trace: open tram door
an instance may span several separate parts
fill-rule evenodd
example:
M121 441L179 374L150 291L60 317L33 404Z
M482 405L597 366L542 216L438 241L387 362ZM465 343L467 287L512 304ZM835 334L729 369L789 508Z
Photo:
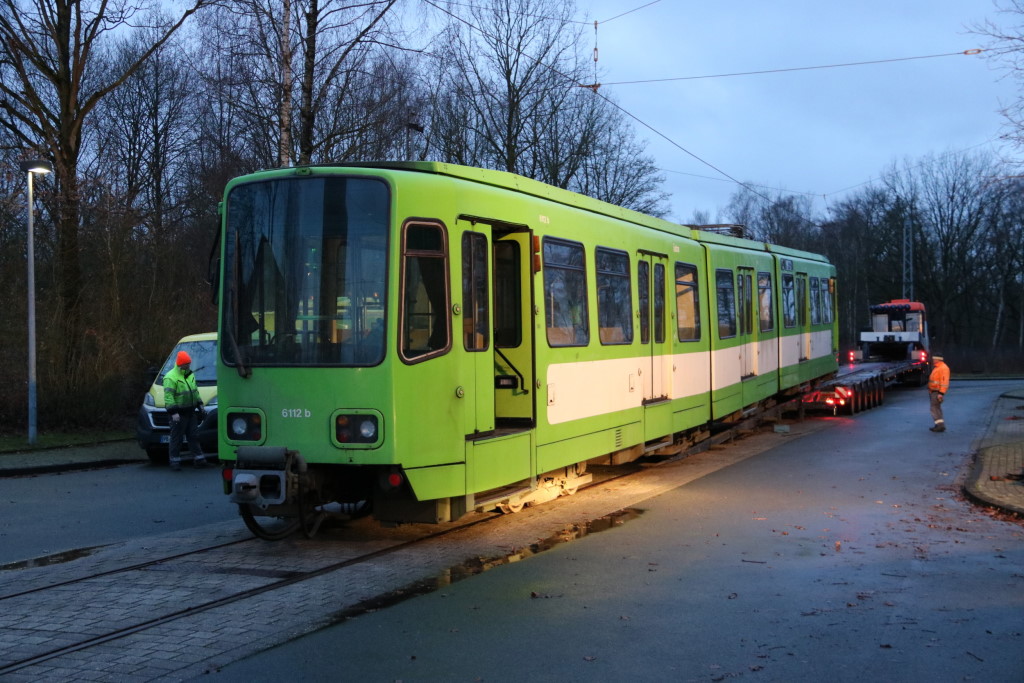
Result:
M637 259L637 272L639 315L639 337L644 352L638 374L642 389L642 401L644 409L644 437L647 442L672 434L672 409L670 394L673 362L671 344L667 328L668 279L666 273L668 266L668 255L640 250Z
M461 341L468 363L466 379L472 384L464 388L467 405L465 432L466 437L467 491L480 492L510 481L524 480L532 478L533 430L535 423L534 371L534 345L532 313L532 232L526 227L478 217L460 216L461 250Z

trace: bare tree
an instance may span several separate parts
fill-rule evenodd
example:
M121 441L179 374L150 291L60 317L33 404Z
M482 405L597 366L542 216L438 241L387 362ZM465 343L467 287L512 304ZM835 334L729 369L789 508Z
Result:
M729 221L746 226L749 235L756 239L799 249L812 250L818 246L819 220L814 215L810 197L779 192L769 195L753 189L751 184L739 188L731 198L725 212Z
M1024 88L1024 21L1024 0L992 0L998 15L1007 20L1007 26L1003 26L997 20L988 19L974 27L973 32L988 39L986 47L988 57L1007 73L1007 75ZM1007 122L1007 138L1019 149L1024 149L1024 93L1001 111Z
M568 2L552 3L541 0L496 0L488 5L470 6L468 19L456 18L447 35L452 47L444 59L452 64L446 74L455 79L449 88L461 97L460 104L471 111L472 133L478 140L485 157L479 165L531 176L535 152L547 136L541 134L552 120L551 111L558 110L583 77L582 67L576 53L581 29L572 23L573 5Z
M407 106L394 107L400 93L401 74L386 71L393 62L384 56L380 46L388 42L390 29L385 21L399 0L241 0L218 10L219 16L209 30L227 54L236 79L228 86L237 100L233 104L244 122L252 152L266 166L310 163L316 160L356 158L364 154L358 143L367 141L367 132L385 130L393 137L404 135Z
M665 216L668 212L668 194L660 189L664 180L652 158L645 153L645 145L636 139L634 132L626 124L617 110L608 106L607 101L593 98L595 105L600 107L602 123L594 127L591 133L593 140L591 150L581 159L580 169L569 185L570 189L611 203L655 216Z
M840 285L837 314L841 344L847 347L856 346L859 331L868 319L868 307L872 304L898 298L901 292L901 245L896 228L903 220L908 210L886 188L868 187L831 207L831 219L822 226L821 250L836 267Z
M950 343L970 344L976 342L978 312L975 308L981 282L977 282L979 255L983 245L989 210L985 189L989 178L998 175L994 161L989 154L952 153L938 156L932 155L913 165L905 163L902 168L895 167L883 178L891 192L912 208L915 220L920 222L920 240L915 246L916 292L931 304L931 319L942 339Z
M588 78L585 61L579 53L581 24L573 21L574 5L570 2L543 2L539 0L496 0L490 4L472 6L466 18L455 16L436 44L434 74L427 79L432 82L428 131L432 155L443 161L509 171L648 213L665 214L665 195L658 189L662 181L654 164L610 100L580 86Z
M133 25L144 17L144 7L128 1L82 0L0 0L0 113L0 122L26 149L53 158L56 193L57 274L60 333L56 337L63 347L59 363L69 373L80 360L83 339L82 290L82 268L80 259L81 197L79 166L85 121L97 105L143 65L207 0L198 0L158 29L154 42L133 61L117 69L97 70L97 55L106 47L137 30Z
M169 341L203 321L212 325L212 310L202 284L213 233L208 223L205 232L197 231L199 212L189 202L193 153L197 148L201 128L195 125L200 103L207 100L197 88L184 42L174 39L161 46L125 83L98 105L86 129L86 147L81 175L90 182L90 201L84 202L83 227L92 237L84 247L90 268L102 272L87 285L90 298L107 303L90 314L97 327L112 333L111 341L129 340L137 355L155 364ZM133 60L150 42L150 36L142 32L119 45L110 57L113 69ZM153 310L166 311L154 317Z
M991 300L993 308L990 348L994 351L1010 345L1015 346L1018 352L1024 349L1024 264L1024 182L1018 179L1009 179L990 183L984 187L985 203L988 208L982 253L977 265L983 270L983 278L988 282L992 292ZM1015 316L1017 320L1016 329L1011 325Z

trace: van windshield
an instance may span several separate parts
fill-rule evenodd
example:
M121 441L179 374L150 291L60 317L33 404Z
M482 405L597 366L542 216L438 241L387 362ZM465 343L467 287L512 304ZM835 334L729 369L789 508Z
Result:
M195 375L197 385L216 385L216 355L217 343L216 340L196 341L181 342L174 348L161 369L156 383L161 384L165 375L173 368L179 351L185 351L192 358L191 369Z
M389 213L388 185L378 179L336 176L303 176L248 183L234 188L228 197L224 247L225 269L221 337L224 361L229 365L258 366L371 366L383 361Z

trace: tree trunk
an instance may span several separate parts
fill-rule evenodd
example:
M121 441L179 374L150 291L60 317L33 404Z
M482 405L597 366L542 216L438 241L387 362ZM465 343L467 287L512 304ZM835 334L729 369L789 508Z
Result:
M291 165L291 135L292 113L292 55L290 29L291 9L291 0L282 0L282 15L280 40L281 60L281 98L279 114L279 166L283 168Z

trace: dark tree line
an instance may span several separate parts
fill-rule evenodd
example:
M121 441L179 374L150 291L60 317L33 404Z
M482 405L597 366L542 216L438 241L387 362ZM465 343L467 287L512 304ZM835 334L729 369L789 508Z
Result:
M0 424L14 429L24 424L26 377L25 178L17 169L19 160L44 157L54 164L52 175L36 179L36 250L40 425L95 424L126 413L139 400L146 368L159 363L171 344L182 335L216 328L207 271L223 186L232 177L259 169L296 164L412 158L469 164L511 171L649 212L666 212L657 169L612 103L580 87L582 46L570 1L498 0L485 9L385 0L191 0L182 7L143 0L0 0L0 159L8 171L0 179L0 287L11 293L0 334L6 353L0 359Z
M851 348L868 319L868 305L908 296L926 303L934 344L960 363L963 370L1021 370L1024 347L1024 179L1006 175L1006 166L987 154L951 153L891 166L883 175L881 182L865 188L830 206L827 215L816 214L808 197L781 193L769 196L748 188L736 193L727 210L727 220L746 225L751 237L827 255L837 268L840 283L838 314L842 347Z

